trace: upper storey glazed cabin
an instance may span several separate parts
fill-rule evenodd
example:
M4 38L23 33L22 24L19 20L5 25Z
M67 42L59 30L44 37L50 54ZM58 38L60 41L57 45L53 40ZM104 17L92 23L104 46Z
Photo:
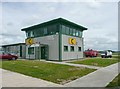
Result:
M26 58L29 59L38 59L55 60L61 61L63 60L83 58L83 52L84 48L83 43L83 37L82 35L84 30L86 30L88 29L84 27L69 21L62 18L57 18L59 19L56 19L46 22L36 25L26 28L25 28L21 30L26 32L26 39L31 39L35 42L31 45L26 47ZM35 44L39 44L38 43L40 44L36 46Z

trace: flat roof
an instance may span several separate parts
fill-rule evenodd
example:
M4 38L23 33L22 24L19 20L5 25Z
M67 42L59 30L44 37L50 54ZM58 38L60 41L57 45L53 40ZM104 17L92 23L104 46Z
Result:
M2 47L11 46L21 45L25 45L27 43L16 43L14 44L2 45Z
M64 24L66 24L80 29L81 30L86 30L88 29L82 26L67 20L62 18L58 18L53 20L52 20L39 24L25 28L21 29L21 31L26 31L31 30L42 27L46 26L57 23Z

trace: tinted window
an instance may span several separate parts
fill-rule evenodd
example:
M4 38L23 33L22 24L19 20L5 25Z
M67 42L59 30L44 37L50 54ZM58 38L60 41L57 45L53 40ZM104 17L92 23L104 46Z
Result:
M66 28L63 24L62 26L62 33L65 34L66 34Z
M68 29L70 30L70 35L73 35L72 30L72 28Z
M71 46L70 49L72 51L74 51L74 46Z
M79 36L79 32L80 31L76 30L76 36Z
M44 35L47 35L48 33L47 28L44 28Z
M81 47L78 47L78 51L81 51Z
M66 27L66 34L69 35L69 27Z
M77 35L76 34L76 32L74 28L73 30L73 36Z
M68 51L68 46L64 46L64 51Z
M29 47L28 50L28 54L34 54L34 47Z
M58 32L57 25L50 25L52 26L48 26L48 33L49 35L54 34Z

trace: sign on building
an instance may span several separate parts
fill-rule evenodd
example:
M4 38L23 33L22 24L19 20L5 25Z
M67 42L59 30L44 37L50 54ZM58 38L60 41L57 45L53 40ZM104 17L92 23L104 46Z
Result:
M27 40L25 41L27 45L32 45L34 42L32 38L27 38L29 39L25 39Z
M69 44L74 45L76 45L76 39L74 38L69 38Z

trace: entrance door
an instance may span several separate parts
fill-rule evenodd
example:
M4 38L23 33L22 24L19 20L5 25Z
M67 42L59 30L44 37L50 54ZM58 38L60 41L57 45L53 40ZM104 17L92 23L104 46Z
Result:
M49 52L48 48L49 50L48 45L44 45L46 46L42 46L41 49L41 59L46 59L47 60L49 55L47 54L49 54L48 50Z
M40 59L41 58L40 55L40 47L35 47L35 59Z

